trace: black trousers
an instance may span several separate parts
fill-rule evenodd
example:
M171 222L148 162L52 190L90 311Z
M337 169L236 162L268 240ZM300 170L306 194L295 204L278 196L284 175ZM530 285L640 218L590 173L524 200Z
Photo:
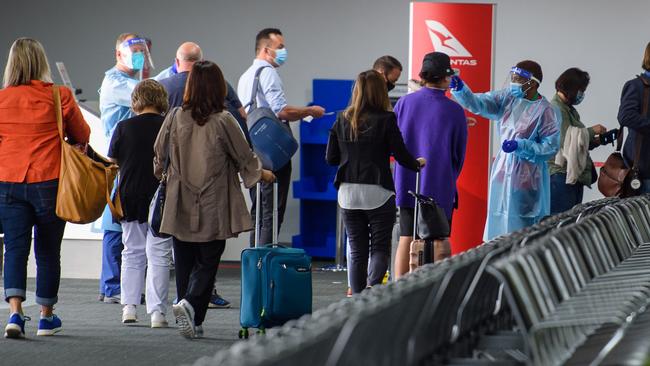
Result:
M381 283L388 267L391 253L392 230L395 222L396 212L395 200L394 195L380 207L372 210L351 210L343 209L343 218L350 245L350 261L348 268L352 293L359 293L368 286L373 286ZM368 262L370 256L370 269Z
M261 213L260 244L268 244L272 242L273 218L273 183L261 183L261 203L262 211ZM289 163L274 173L278 184L278 233L283 222L283 218L285 213L291 179L291 170L292 172L291 161ZM254 223L256 216L256 187L250 188L250 194L252 201L251 216ZM255 229L251 232L250 241L251 248L255 243Z
M195 314L194 322L197 326L203 323L208 308L208 304L214 287L214 283L220 260L225 248L225 240L219 240L203 243L185 242L174 238L173 242L176 276L176 287L179 301L183 299L187 300L193 307Z

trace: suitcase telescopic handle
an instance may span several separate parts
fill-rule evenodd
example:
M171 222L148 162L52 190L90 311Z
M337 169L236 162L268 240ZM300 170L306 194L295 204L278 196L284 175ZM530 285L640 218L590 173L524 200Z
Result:
M272 243L275 245L279 244L278 243L278 188L278 183L276 179L273 184L273 239Z
M261 214L263 209L261 206L261 182L258 182L256 186L256 204L255 231L255 240L254 240L256 248L260 246L260 236L261 218ZM277 246L278 242L278 184L276 180L273 184L273 223L272 244Z
M260 229L261 209L260 204L261 200L260 195L261 197L261 182L256 183L256 200L255 205L256 209L255 226L255 241L254 239L255 248L259 247Z
M417 226L418 222L419 204L417 197L414 197L414 203L413 224L413 239L417 241ZM420 173L419 169L416 173L415 192L416 194L420 194Z

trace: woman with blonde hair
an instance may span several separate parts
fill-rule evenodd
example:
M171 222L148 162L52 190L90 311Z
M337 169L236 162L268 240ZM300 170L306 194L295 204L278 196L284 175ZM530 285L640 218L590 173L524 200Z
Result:
M405 147L394 113L390 111L390 106L385 79L377 71L369 70L359 74L355 83L350 106L340 114L330 131L326 154L327 164L339 166L334 184L338 191L338 203L343 210L343 216L350 247L350 260L348 264L352 293L358 293L367 287L380 284L388 267L391 250L391 236L396 214L394 183L390 169L390 156L393 155L399 164L416 172L426 163L424 158L414 159ZM370 268L367 267L370 256Z
M65 222L55 215L58 182L61 159L61 148L55 112L56 108L53 96L53 88L59 89L63 119L63 127L68 143L88 143L90 130L69 88L53 86L49 66L43 47L37 40L29 38L19 38L11 46L4 75L4 89L0 90L0 225L3 229L5 250L4 281L5 300L9 303L10 315L5 331L5 338L25 338L25 317L21 304L26 298L27 262L34 229L34 248L36 263L36 303L42 307L37 335L52 335L61 330L61 321L53 312L53 306L57 303L60 278L60 252Z

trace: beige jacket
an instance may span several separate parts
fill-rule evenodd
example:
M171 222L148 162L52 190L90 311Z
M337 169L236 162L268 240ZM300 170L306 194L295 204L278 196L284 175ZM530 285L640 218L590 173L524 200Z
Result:
M204 242L227 239L252 229L252 222L240 187L239 172L246 187L251 187L257 183L261 176L261 163L249 146L237 122L231 114L226 111L211 115L209 120L201 127L191 118L191 112L178 108L169 112L154 145L154 174L160 178L168 151L168 143L171 143L171 157L167 177L167 192L160 231L172 235L181 241L196 242Z
M561 146L555 158L554 163L559 166L566 166L566 184L577 184L581 174L587 166L588 161L590 140L589 131L585 128L581 128L572 126L568 126L565 135L563 146Z

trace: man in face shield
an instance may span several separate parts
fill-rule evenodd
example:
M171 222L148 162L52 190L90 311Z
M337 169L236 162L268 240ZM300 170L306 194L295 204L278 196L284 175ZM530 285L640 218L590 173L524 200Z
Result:
M153 68L146 39L140 37L132 33L123 33L117 38L115 50L116 65L112 68L105 72L105 76L99 91L101 119L103 124L105 136L110 140L113 130L119 121L132 117L134 113L130 110L131 94L142 74L142 70L146 68Z
M510 87L485 93L473 93L458 76L453 76L451 84L452 94L459 104L471 112L497 122L501 147L492 165L489 191L488 212L484 235L486 241L500 235L515 231L534 224L550 213L550 181L547 160L557 153L559 146L559 113L538 91L543 76L540 65L533 61L527 60L518 63L510 70Z
M115 51L116 65L106 72L99 91L99 104L104 134L108 143L111 139L113 132L118 122L133 117L134 113L131 109L131 95L142 74L142 70L146 67L153 67L149 54L147 40L132 33L122 33L116 40ZM120 275L122 244L122 231L119 223L114 223L110 211L106 207L102 219L102 227L104 231L103 244L102 267L100 280L99 299L109 303L120 303Z

